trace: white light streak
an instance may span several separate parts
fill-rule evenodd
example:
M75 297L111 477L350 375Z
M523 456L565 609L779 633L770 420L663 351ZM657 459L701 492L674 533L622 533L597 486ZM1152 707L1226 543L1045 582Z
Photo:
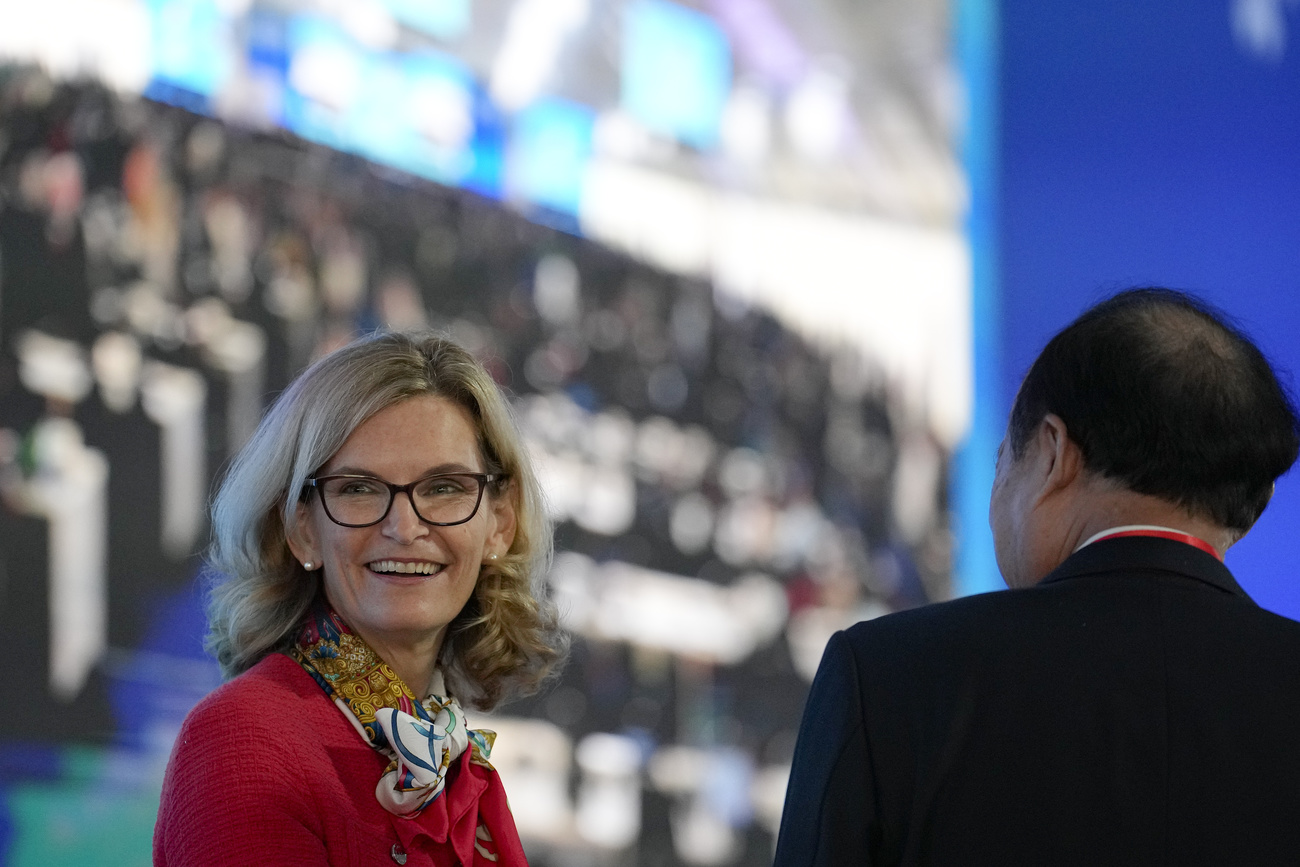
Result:
M532 101L547 82L566 37L585 22L589 13L588 0L519 0L510 12L504 39L493 66L490 82L490 91L494 100L509 112L521 109Z

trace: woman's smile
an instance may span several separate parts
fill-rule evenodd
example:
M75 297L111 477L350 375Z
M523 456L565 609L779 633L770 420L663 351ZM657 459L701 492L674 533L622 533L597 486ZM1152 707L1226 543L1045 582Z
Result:
M371 571L387 576L400 575L408 575L431 576L439 572L444 568L442 564L425 561L409 561L385 559L370 562L367 566Z

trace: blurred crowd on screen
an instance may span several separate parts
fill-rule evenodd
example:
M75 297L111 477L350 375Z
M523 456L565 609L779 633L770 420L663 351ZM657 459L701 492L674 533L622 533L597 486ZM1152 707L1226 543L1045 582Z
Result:
M572 660L554 686L481 722L499 732L497 762L534 864L767 864L805 689L830 633L857 620L950 595L945 452L923 425L912 420L882 374L848 348L813 345L763 311L731 300L706 282L667 274L469 193L415 180L282 133L252 132L88 83L58 83L31 69L0 69L0 626L7 637L10 688L0 741L56 747L69 742L136 750L157 770L187 708L218 680L198 641L207 498L225 462L251 433L270 398L310 360L362 331L433 326L470 348L509 392L538 461L557 531L552 586L575 638ZM11 762L3 787L26 771Z

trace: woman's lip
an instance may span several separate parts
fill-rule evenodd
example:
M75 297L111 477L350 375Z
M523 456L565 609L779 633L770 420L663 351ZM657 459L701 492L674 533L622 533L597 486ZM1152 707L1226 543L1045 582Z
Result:
M413 573L399 573L377 572L373 570L366 569L372 580L391 587L418 587L439 580L446 570L441 569L431 574Z
M379 581L397 585L418 585L432 580L442 575L441 571L432 574L412 573L395 573L377 572L373 570L368 570L373 578Z

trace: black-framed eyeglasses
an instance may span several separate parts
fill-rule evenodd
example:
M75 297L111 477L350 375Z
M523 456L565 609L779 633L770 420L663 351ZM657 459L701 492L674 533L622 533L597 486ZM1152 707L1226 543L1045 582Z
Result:
M406 493L417 516L425 523L437 526L452 526L468 522L478 511L486 484L506 479L505 474L461 473L443 473L428 476L404 485L397 485L372 476L344 474L319 476L307 479L305 484L318 492L326 514L334 523L351 528L362 528L379 523L387 516L398 493Z

